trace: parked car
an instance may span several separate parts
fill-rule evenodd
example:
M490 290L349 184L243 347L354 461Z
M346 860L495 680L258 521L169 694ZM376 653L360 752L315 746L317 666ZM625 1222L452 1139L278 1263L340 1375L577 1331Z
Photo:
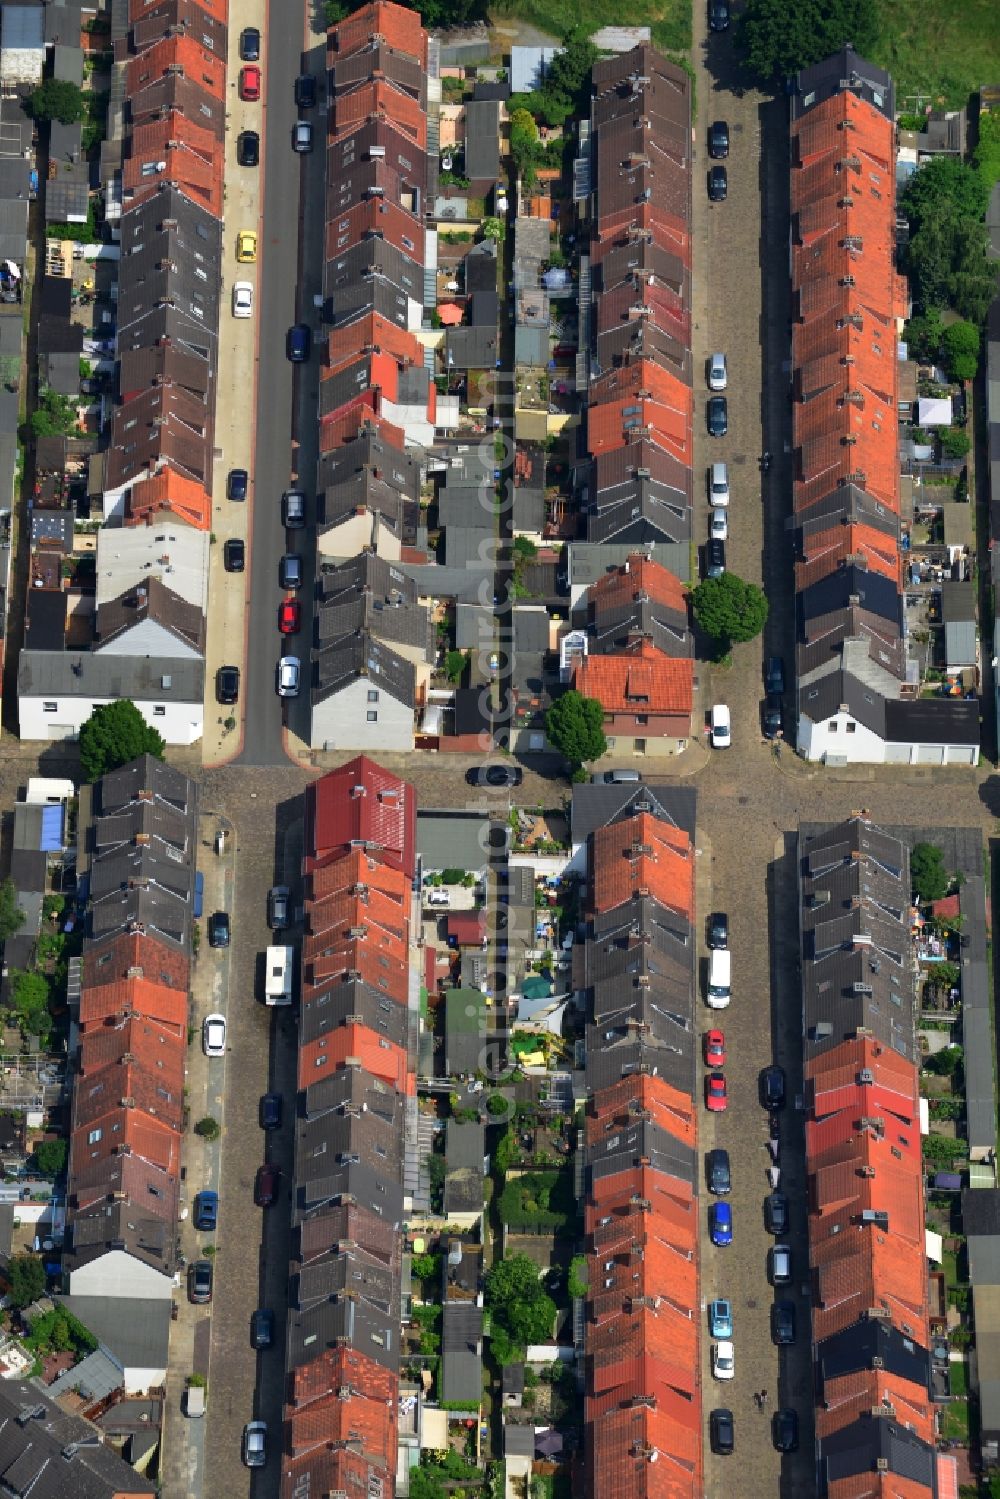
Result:
M239 54L242 61L257 62L260 58L260 48L261 42L260 31L255 27L245 27L241 34L240 39Z
M308 325L302 324L295 324L288 331L286 342L286 351L289 361L298 363L305 362L309 359L311 351L311 331Z
M724 1067L726 1060L725 1037L722 1029L714 1028L705 1033L703 1040L703 1050L705 1065L710 1068Z
M315 107L317 98L316 78L312 75L304 74L296 78L294 86L294 101L297 108L302 109L311 109Z
M206 1189L196 1195L194 1205L194 1225L197 1230L207 1232L213 1232L217 1229L218 1207L218 1192Z
M767 1195L764 1201L764 1218L766 1231L776 1237L787 1233L789 1224L789 1209L788 1198L783 1192L775 1191Z
M730 712L726 704L716 704L711 708L710 727L710 737L712 749L731 747L731 723Z
M254 292L252 283L245 281L238 281L233 284L232 297L232 314L235 319L248 319L252 317Z
M786 1454L796 1451L798 1447L798 1419L797 1414L793 1409L783 1408L776 1411L772 1417L772 1442L777 1451Z
M712 1409L710 1416L710 1443L713 1453L720 1455L732 1455L735 1445L734 1428L734 1420L732 1411L726 1408Z
M720 578L726 573L726 553L724 541L710 536L705 548L705 577L710 578Z
M293 590L298 588L302 585L303 577L302 561L301 557L293 553L285 553L279 561L279 586L283 589Z
M711 465L708 471L709 485L709 502L713 508L729 506L730 501L730 492L728 466L725 462L716 462Z
M770 1314L771 1334L772 1342L777 1346L786 1346L794 1344L796 1336L796 1313L795 1304L788 1300L781 1300L772 1304Z
M500 788L513 788L521 785L523 781L523 771L518 767L499 764L475 767L466 774L467 782L472 785Z
M729 152L729 128L727 122L718 119L709 126L708 135L708 147L710 159L723 159L727 157Z
M724 1201L710 1203L708 1216L710 1237L713 1244L720 1247L731 1245L733 1241L733 1220L731 1204Z
M785 690L785 673L783 659L779 656L773 655L768 657L764 677L765 692L783 695Z
M710 914L708 922L707 937L709 949L726 949L729 945L729 938L728 917L727 913L718 911Z
M276 690L279 697L284 698L295 698L299 695L300 687L300 661L298 657L288 656L279 658L276 668Z
M728 509L724 507L717 507L712 510L710 521L710 539L725 542L728 538Z
M211 1261L202 1259L191 1264L188 1269L188 1295L189 1301L195 1304L206 1304L211 1302L213 1294L213 1265Z
M764 737L769 740L779 739L783 734L783 704L781 695L776 693L770 693L766 696L762 711L762 724Z
M709 1189L714 1195L722 1196L730 1194L732 1184L731 1165L728 1151L722 1148L716 1148L709 1152L707 1158L707 1177Z
M282 885L276 885L269 890L267 901L267 925L273 931L285 930L290 924L290 894L289 887Z
M241 69L239 76L239 94L241 99L247 102L259 102L261 94L261 70L259 66L251 65Z
M718 392L726 390L728 381L726 355L718 351L710 356L708 370L708 386L711 391Z
M209 919L208 924L208 939L210 947L217 948L229 947L231 939L231 928L229 914L224 911L215 911Z
M708 180L708 194L711 202L722 202L726 200L728 187L727 174L726 168L720 165L716 165L710 169Z
M705 1101L707 1109L712 1112L724 1112L728 1106L728 1097L726 1080L722 1073L714 1072L707 1075L705 1079Z
M236 258L238 263L255 263L257 256L257 236L255 232L250 230L240 230L237 235Z
M709 0L708 13L710 30L718 32L728 29L730 22L730 13L728 0Z
M726 436L728 431L728 410L726 396L716 395L710 398L707 404L707 424L709 436L720 438Z
M224 570L231 573L241 573L245 571L245 544L243 540L238 538L230 538L224 544Z
M285 490L281 498L281 516L283 526L287 529L300 529L305 527L307 522L307 504L305 492L299 490Z
M216 675L216 693L217 701L222 705L234 705L238 702L240 677L239 670L236 666L219 666Z
M212 1013L205 1017L203 1024L203 1049L207 1057L224 1057L226 1050L226 1038L227 1032L225 1016L219 1013Z
M254 1312L251 1321L251 1346L256 1350L263 1350L271 1347L273 1343L274 1331L274 1313L269 1309L260 1308Z
M786 1099L786 1088L785 1075L783 1069L775 1064L771 1064L764 1068L760 1075L759 1083L760 1101L762 1106L769 1110L779 1110L784 1108Z
M281 635L291 635L299 632L301 621L301 604L296 598L289 598L282 601L279 607L278 625Z
M227 496L230 501L241 502L247 500L248 488L248 470L241 468L234 468L229 471L227 478Z
M709 1302L708 1311L709 1330L711 1338L722 1339L732 1339L734 1327L732 1305L728 1299L718 1298Z
M711 1344L711 1362L712 1374L715 1379L722 1381L728 1381L735 1378L735 1355L734 1344L730 1341L724 1340Z
M259 1120L261 1128L268 1131L281 1127L283 1106L281 1093L269 1092L261 1097L259 1109Z
M770 1282L774 1285L782 1285L791 1283L793 1276L793 1265L791 1248L786 1244L775 1244L768 1250L768 1275Z
M255 1200L260 1207L268 1207L273 1205L277 1198L280 1180L280 1170L278 1166L272 1163L265 1163L258 1169L255 1186Z
M266 1466L266 1444L267 1426L263 1421L250 1421L244 1428L242 1444L242 1456L244 1464L250 1468L257 1468Z
M259 164L260 146L258 133L252 130L245 130L238 135L236 148L237 164L246 167L257 167Z
M313 151L313 127L311 121L305 120L297 120L293 128L292 139L293 150L297 153L307 153Z

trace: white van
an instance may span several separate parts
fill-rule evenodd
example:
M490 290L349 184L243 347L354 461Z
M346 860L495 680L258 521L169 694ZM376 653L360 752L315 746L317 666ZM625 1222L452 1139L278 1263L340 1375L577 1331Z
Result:
M707 989L707 1004L711 1009L724 1009L729 1006L731 997L731 953L729 949L715 949L710 952Z
M711 465L709 472L709 503L713 508L720 507L727 507L730 502L730 490L727 464L723 462L716 462Z

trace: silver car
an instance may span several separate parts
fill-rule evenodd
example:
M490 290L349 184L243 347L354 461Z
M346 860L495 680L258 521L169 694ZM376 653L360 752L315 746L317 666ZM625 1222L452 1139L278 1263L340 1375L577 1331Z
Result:
M218 1012L207 1015L203 1023L203 1047L206 1057L224 1057L226 1050L226 1017Z
M293 698L298 696L300 687L300 658L288 656L280 659L277 666L277 694L283 698Z
M720 392L727 389L727 370L726 357L724 353L713 353L710 359L708 381L710 390Z
M243 1431L242 1450L242 1458L245 1465L250 1468L262 1467L266 1465L266 1447L267 1427L264 1421L251 1421L246 1424Z

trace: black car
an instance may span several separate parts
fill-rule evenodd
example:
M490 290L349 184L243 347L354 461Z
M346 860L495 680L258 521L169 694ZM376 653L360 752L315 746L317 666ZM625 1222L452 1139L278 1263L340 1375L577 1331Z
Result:
M785 690L785 673L783 659L779 656L770 656L767 660L764 679L765 692L783 695Z
M282 525L287 529L300 529L305 527L307 522L307 507L306 496L304 492L296 489L284 491L281 498L281 511Z
M708 13L710 29L716 32L728 29L730 22L730 13L728 0L709 0Z
M794 1303L788 1300L782 1300L772 1304L770 1314L771 1334L772 1342L777 1346L786 1346L794 1344L796 1336L796 1313Z
M238 135L236 152L238 165L249 167L259 166L260 148L259 134L251 130L245 130Z
M298 589L302 584L303 578L302 561L301 557L293 553L285 553L279 561L279 585L282 589L291 590Z
M775 1412L772 1418L772 1442L777 1451L787 1454L796 1451L798 1447L798 1422L797 1413L791 1409L784 1408Z
M720 578L726 573L726 557L725 544L720 538L712 538L706 543L705 552L705 577L710 578Z
M781 694L776 693L767 693L762 714L762 720L764 737L771 740L781 737L783 733L783 707Z
M267 1093L261 1097L259 1108L259 1115L260 1127L265 1130L272 1130L280 1127L282 1120L282 1097L280 1093Z
M271 1207L277 1199L280 1181L280 1168L272 1163L265 1163L258 1168L255 1184L254 1201L261 1207Z
M482 785L497 788L517 787L521 785L523 780L523 771L517 767L496 764L485 766L475 767L467 773L467 782L472 785Z
M297 108L305 110L315 108L317 96L316 79L312 75L303 74L296 78L294 86L294 100Z
M307 324L294 324L288 331L286 342L286 350L288 361L299 363L308 361L311 353L311 331Z
M188 1295L189 1301L195 1304L203 1304L211 1302L213 1293L213 1266L210 1260L198 1260L190 1265L188 1271Z
M733 1453L735 1444L734 1431L734 1420L732 1411L726 1408L717 1408L710 1413L710 1443L712 1451L719 1455L729 1455Z
M248 472L241 468L230 469L227 479L227 497L232 501L246 501L248 491Z
M290 918L290 892L289 887L282 885L276 885L269 890L267 901L267 925L273 931L281 931L287 929L291 923Z
M223 705L234 705L238 702L240 676L238 667L232 666L219 666L216 675L216 694L218 702Z
M720 395L715 395L708 400L706 414L709 435L713 437L725 437L728 431L728 412L727 397Z
M227 572L236 573L241 573L245 571L245 544L243 540L238 538L231 538L224 543L224 567Z
M251 1346L256 1350L266 1349L272 1346L274 1331L274 1313L268 1309L261 1308L254 1312L251 1322Z
M761 1105L768 1110L776 1110L784 1108L786 1099L786 1084L784 1070L779 1066L771 1064L762 1071L759 1084Z
M728 188L727 172L724 166L715 166L710 169L708 180L708 194L711 202L721 202L726 200Z
M249 62L259 62L261 41L259 29L252 27L247 27L242 32L240 38L239 53L241 60Z
M724 949L728 947L728 914L723 912L713 912L709 915L707 938L709 949Z
M789 1218L789 1209L788 1198L783 1192L775 1191L767 1196L764 1201L764 1218L766 1231L777 1238L783 1236L788 1232Z
M729 128L727 122L719 120L714 122L709 126L708 135L708 148L710 158L718 160L728 157L729 151Z
M732 1184L730 1159L727 1151L721 1148L710 1151L707 1157L707 1177L709 1190L716 1195L728 1195L731 1191Z
M223 911L217 911L210 916L208 923L208 937L209 945L214 948L223 948L230 946L231 934L230 919L228 913Z

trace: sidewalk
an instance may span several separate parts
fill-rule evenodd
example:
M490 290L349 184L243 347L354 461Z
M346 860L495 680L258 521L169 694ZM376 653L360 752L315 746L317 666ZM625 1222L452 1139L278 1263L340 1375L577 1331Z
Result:
M221 857L214 852L220 817L204 813L199 820L199 867L204 875L204 907L200 926L203 937L192 967L185 1094L188 1127L182 1147L182 1221L178 1227L181 1252L190 1266L218 1237L198 1235L192 1221L194 1198L205 1187L220 1191L220 1143L208 1143L193 1132L193 1125L208 1114L224 1125L225 1072L229 1059L209 1062L201 1048L202 1019L213 1010L229 1016L230 949L212 950L205 939L205 920L214 910L233 910L236 869L236 840L233 832ZM165 1499L203 1499L206 1428L212 1419L211 1356L211 1307L191 1305L187 1297L187 1266L181 1266L174 1301L179 1313L171 1328L162 1446L162 1493ZM188 1420L184 1412L186 1381L189 1373L200 1373L208 1382L205 1419Z
M218 347L212 509L205 685L205 707L202 758L205 765L221 764L240 753L244 729L242 701L232 709L220 707L215 697L215 677L219 665L237 665L244 674L249 585L251 577L252 508L255 501L255 421L257 377L258 282L262 254L263 146L259 168L242 168L235 163L236 138L245 127L264 135L265 105L242 102L237 91L240 70L239 37L244 26L255 25L266 35L266 0L239 0L230 12L227 87L229 97L225 146L225 210L223 232L224 261ZM254 316L244 321L231 316L232 285L237 279L252 282L255 296ZM243 575L224 571L224 544L231 537L245 540L247 566ZM244 228L258 233L257 263L237 264L235 257L237 233ZM250 473L247 502L230 502L226 494L227 474L234 466ZM232 714L236 719L236 729L227 732L224 721ZM262 65L267 67L266 40Z

